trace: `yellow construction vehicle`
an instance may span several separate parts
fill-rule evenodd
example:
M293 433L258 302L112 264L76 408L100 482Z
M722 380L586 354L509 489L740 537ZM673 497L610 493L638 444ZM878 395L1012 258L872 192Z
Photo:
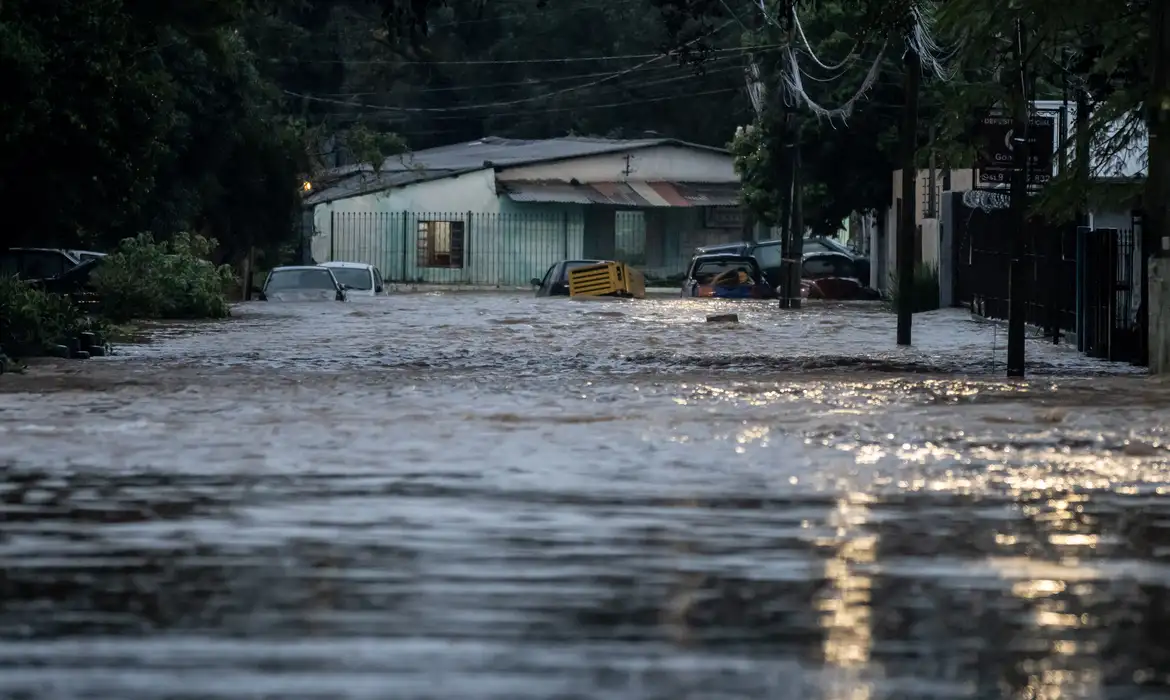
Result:
M571 297L586 296L603 296L641 299L645 297L645 280L642 273L621 262L608 261L600 263L576 268L569 272L569 293Z

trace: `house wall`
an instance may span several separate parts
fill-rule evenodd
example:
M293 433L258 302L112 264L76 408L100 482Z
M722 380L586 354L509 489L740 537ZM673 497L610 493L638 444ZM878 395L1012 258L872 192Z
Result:
M331 214L335 212L359 213L426 212L460 212L493 213L500 211L492 169L486 169L458 176L416 183L384 191L351 197L317 205L314 209L314 225L318 236L328 234Z
M502 168L497 175L499 181L576 180L582 183L605 182L619 182L627 180L726 183L738 183L739 179L734 170L732 157L728 154L670 146L656 147L511 168Z
M525 286L532 277L540 277L556 261L581 255L584 228L582 204L518 204L496 194L494 172L489 169L458 176L420 183L318 205L313 212L315 232L310 249L316 261L333 259L374 263L389 280L426 283ZM418 243L420 221L458 221L463 223L465 252L463 268L431 268L419 265Z
M713 228L706 226L703 208L657 208L645 210L646 223L645 244L645 271L647 275L661 278L683 274L696 248L709 245L740 242L744 238L742 228Z

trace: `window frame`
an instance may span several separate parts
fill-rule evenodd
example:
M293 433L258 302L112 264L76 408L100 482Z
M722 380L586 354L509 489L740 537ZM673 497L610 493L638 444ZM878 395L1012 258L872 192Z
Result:
M420 219L416 228L417 246L416 264L419 268L442 269L463 269L467 267L467 227L466 222L459 220ZM439 230L435 224L446 224L448 229L447 251L445 255L436 251L434 247Z

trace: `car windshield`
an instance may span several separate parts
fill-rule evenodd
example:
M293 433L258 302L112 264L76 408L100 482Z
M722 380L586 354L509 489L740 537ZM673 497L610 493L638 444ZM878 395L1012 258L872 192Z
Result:
M302 290L331 290L336 289L334 279L327 269L289 269L287 270L276 270L271 273L266 286L266 291Z
M370 290L372 287L372 277L368 268L345 268L331 267L334 276L340 284L346 285L350 288L356 290Z
M752 260L713 260L697 262L694 268L693 278L700 284L712 284L716 282L723 284L754 284L757 273L757 269Z

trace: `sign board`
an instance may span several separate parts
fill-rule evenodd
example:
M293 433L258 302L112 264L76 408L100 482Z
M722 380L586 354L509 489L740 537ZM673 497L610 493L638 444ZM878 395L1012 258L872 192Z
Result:
M975 168L978 172L978 185L992 186L1010 184L1013 167L1013 149L1015 134L1010 116L1000 112L994 112L980 119L975 136L977 151ZM1055 117L1032 114L1029 118L1027 137L1029 141L1029 169L1028 185L1033 186L1046 184L1052 177L1054 159Z

